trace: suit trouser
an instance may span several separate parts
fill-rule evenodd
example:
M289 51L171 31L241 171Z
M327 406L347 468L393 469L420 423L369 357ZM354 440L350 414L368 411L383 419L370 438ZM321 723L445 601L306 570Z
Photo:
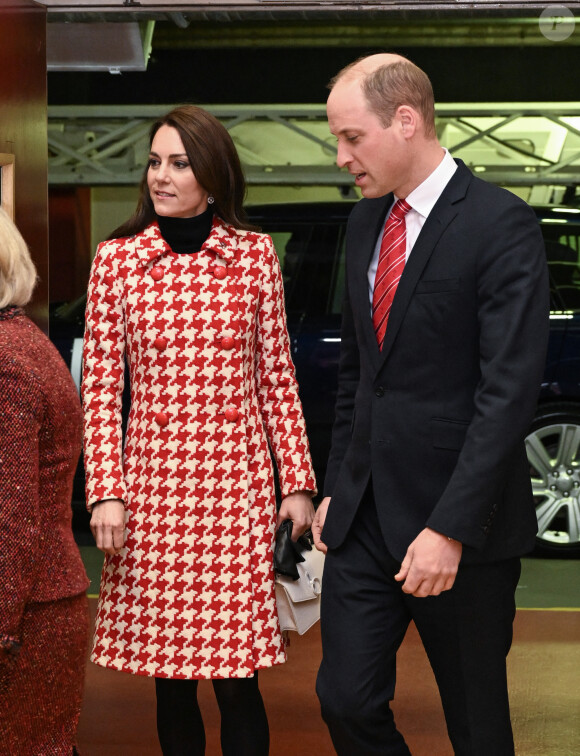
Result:
M449 735L455 754L462 756L511 756L514 752L506 678L506 657L511 645L513 620L515 615L515 591L520 573L520 560L516 558L496 563L460 566L453 588L436 597L418 598L404 594L393 577L401 565L389 554L382 536L372 495L367 494L343 545L327 554L324 573L321 612L323 657L317 680L317 691L336 752L341 756L407 756L410 752L395 724L389 703L394 697L396 654L411 620L415 622L435 675L441 697Z

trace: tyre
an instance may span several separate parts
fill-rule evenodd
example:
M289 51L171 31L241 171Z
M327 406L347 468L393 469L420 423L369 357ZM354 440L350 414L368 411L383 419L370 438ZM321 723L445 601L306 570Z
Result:
M538 521L537 548L539 552L563 557L580 556L580 406L568 402L540 407L525 442Z

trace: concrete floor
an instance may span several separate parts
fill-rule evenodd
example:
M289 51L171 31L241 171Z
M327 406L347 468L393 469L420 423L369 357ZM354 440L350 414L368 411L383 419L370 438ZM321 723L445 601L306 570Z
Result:
M522 576L517 593L518 610L514 628L514 642L508 664L514 729L517 756L578 756L580 752L580 687L578 680L580 661L580 560L530 559L523 560ZM82 756L160 756L155 730L155 700L152 680L99 668L89 663L87 667L86 694L79 729L79 746ZM331 756L334 752L320 714L313 686L321 654L319 630L317 626L301 637L293 634L286 664L261 672L260 682L271 726L271 756ZM400 651L397 696L393 706L399 727L404 734L414 756L452 756L435 682L415 628L411 626ZM200 700L207 732L207 756L219 756L219 716L210 683L201 682ZM94 548L84 547L82 552L91 580L91 595L97 591L101 556ZM93 613L97 602L93 598L91 604Z
M530 557L522 559L522 573L516 594L517 606L522 609L551 609L560 608L580 610L580 559L556 559ZM91 581L89 596L97 598L98 593L103 554L91 546L81 546L80 549L84 564Z

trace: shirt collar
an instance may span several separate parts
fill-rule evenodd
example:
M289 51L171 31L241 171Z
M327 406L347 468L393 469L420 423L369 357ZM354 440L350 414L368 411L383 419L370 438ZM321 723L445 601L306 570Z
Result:
M447 149L444 148L444 155L441 161L435 170L417 187L406 197L407 203L424 218L428 216L439 198L445 187L457 169L457 165Z

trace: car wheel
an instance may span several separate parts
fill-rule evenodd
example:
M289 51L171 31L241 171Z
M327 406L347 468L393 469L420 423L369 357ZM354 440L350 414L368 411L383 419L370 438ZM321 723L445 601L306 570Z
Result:
M580 555L580 407L567 402L543 407L538 413L525 440L538 522L538 532L536 540L538 551L564 557Z

